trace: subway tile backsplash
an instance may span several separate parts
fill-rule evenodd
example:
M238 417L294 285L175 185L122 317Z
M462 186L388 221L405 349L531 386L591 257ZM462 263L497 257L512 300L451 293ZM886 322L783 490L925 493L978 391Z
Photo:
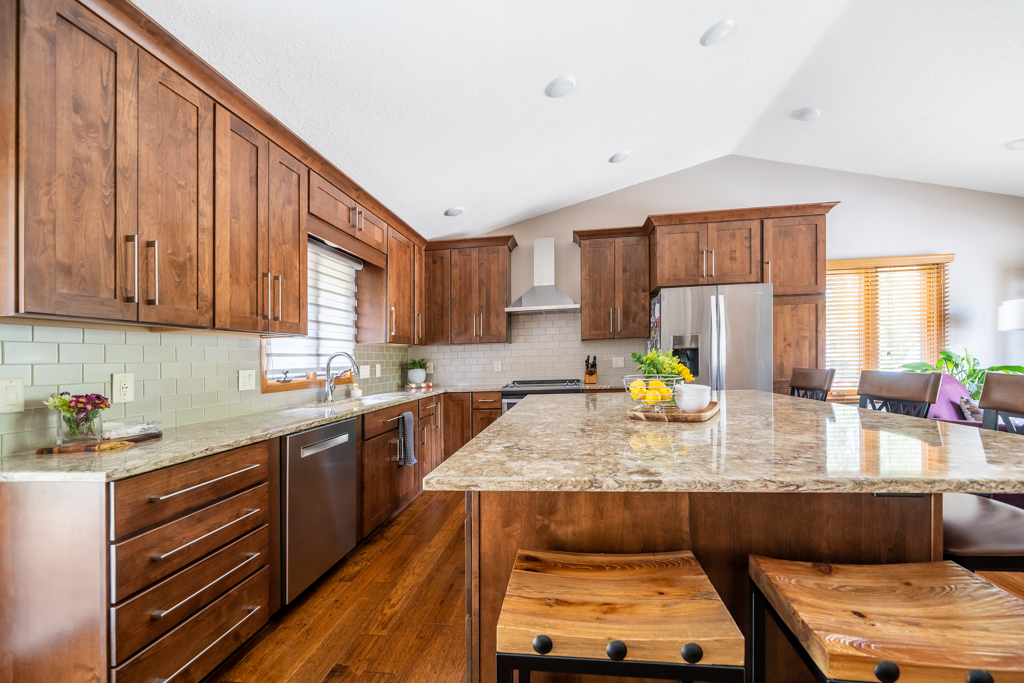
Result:
M634 352L644 352L646 339L581 341L581 312L510 315L511 343L455 346L435 346L409 349L410 356L426 358L434 364L433 373L427 379L443 386L499 386L516 379L583 379L584 361L587 356L597 356L597 383L619 385L624 375L634 372L630 356ZM623 357L623 368L612 368L612 362L615 357ZM501 372L494 370L495 361L501 361Z
M319 390L284 392L262 395L258 385L255 391L238 392L238 370L260 370L260 340L256 338L41 326L0 323L0 378L21 378L25 385L25 413L0 414L0 457L55 442L57 415L40 404L52 394L62 391L111 395L111 374L129 372L135 375L135 401L116 405L103 413L107 422L125 418L161 421L164 429L317 401ZM359 378L366 395L399 390L406 376L407 348L403 346L357 345L355 355L358 364L370 366L371 376ZM381 377L375 377L376 364L381 364Z

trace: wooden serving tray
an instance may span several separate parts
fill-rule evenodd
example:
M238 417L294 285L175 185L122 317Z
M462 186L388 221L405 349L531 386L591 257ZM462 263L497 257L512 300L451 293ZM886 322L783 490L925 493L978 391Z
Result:
M157 431L123 438L96 442L83 443L67 446L50 446L37 448L36 455L94 452L129 448L138 443L162 438L162 431Z
M718 413L720 408L719 403L712 401L703 411L695 412L685 412L674 406L666 408L661 412L656 412L653 406L635 407L627 409L627 416L632 419L647 421L676 422L701 422L706 421Z

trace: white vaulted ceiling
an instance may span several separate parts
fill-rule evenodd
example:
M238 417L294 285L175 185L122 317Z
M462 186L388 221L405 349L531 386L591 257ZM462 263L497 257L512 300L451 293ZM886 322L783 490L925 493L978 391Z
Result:
M478 234L729 154L748 156L1024 196L1024 151L1010 152L1005 144L1024 135L1024 3L1020 0L595 0L498 2L490 0L134 0L146 12L430 240ZM736 21L735 34L715 47L702 47L698 40L708 27L726 17ZM550 80L571 73L578 86L566 97L551 100L543 92ZM820 118L804 124L790 116L802 106L822 109ZM611 165L607 159L623 149L632 152L628 161ZM461 217L446 218L443 211L458 204L466 208Z

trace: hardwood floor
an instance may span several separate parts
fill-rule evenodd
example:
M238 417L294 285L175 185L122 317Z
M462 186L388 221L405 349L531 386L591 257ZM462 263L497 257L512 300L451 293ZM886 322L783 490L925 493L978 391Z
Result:
M465 503L463 494L424 492L391 522L377 531L363 546L327 574L273 619L268 629L250 643L232 666L211 680L221 683L398 683L405 681L460 682L465 680L465 562L464 535Z

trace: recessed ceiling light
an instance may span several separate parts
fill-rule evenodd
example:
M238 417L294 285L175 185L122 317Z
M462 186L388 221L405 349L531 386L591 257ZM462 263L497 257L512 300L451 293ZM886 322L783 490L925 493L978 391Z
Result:
M792 117L800 121L807 122L817 119L821 114L821 110L816 108L802 108L793 112Z
M1013 151L1024 151L1024 138L1020 139L1014 140L1006 144L1007 148Z
M626 160L630 157L630 151L626 150L625 151L621 151L615 154L609 158L609 162L614 164L616 163L620 163Z
M576 85L576 79L570 75L567 75L556 78L546 86L545 93L548 97L555 98L560 98L569 95Z
M716 23L705 31L700 40L701 45L710 47L719 44L728 38L734 32L736 25L733 19L726 19Z
M444 212L444 215L450 217L455 217L461 215L464 211L464 207L460 206L456 206L450 208Z

